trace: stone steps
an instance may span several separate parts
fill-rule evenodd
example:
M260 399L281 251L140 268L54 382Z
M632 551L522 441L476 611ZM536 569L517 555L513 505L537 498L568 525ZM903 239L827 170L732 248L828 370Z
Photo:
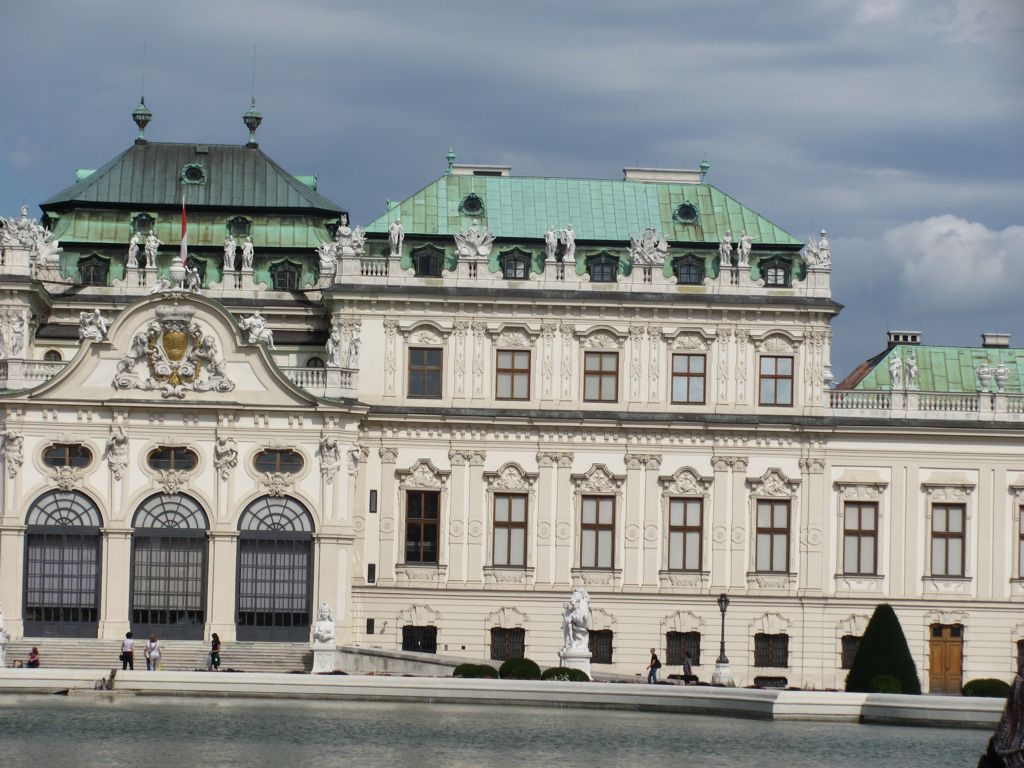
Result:
M28 638L7 643L6 660L8 667L17 659L26 660L32 647L39 647L41 667L75 669L109 669L122 667L119 659L121 640L42 638ZM231 642L222 644L221 657L221 670L231 669L246 672L310 672L312 668L312 652L306 643ZM206 658L210 647L208 642L196 641L161 640L163 669L178 671L205 669ZM144 640L135 640L135 670L145 670Z

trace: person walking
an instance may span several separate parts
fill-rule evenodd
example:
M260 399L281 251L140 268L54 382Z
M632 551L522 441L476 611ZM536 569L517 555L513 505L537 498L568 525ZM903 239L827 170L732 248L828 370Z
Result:
M692 673L692 662L688 653L685 653L683 663L683 678L685 686L697 682L697 678Z
M162 654L162 648L155 634L151 634L148 641L145 652L147 663L147 670L158 671L160 668L160 662Z
M208 667L207 671L219 671L220 661L221 663L220 652L221 642L217 633L213 633L211 637L211 648Z
M40 654L37 646L33 646L29 654L26 666L29 668L40 668Z
M125 637L122 642L121 653L120 657L122 664L122 670L134 670L134 655L133 650L134 646L133 633L129 630L125 635Z
M661 667L662 665L656 653L656 648L650 648L651 658L647 668L648 672L647 680L648 684L657 684L657 672Z

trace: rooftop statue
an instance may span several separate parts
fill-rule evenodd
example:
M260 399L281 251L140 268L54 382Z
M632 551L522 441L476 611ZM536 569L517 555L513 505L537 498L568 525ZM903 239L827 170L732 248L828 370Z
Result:
M150 295L172 290L173 286L170 280L164 277L158 277L154 284L147 293Z
M552 263L556 261L556 257L558 241L558 233L552 224L544 235L545 245L545 260Z
M245 242L241 245L242 263L242 270L253 270L254 252L254 247L251 236L246 236Z
M473 219L469 228L464 232L454 234L458 256L468 257L487 257L492 249L494 237L486 228L481 229L477 219Z
M587 592L581 587L573 587L570 598L563 605L563 625L564 645L562 650L587 650L589 643L589 629L591 618L590 598Z
M889 368L891 383L891 390L896 391L904 388L903 381L903 361L897 351L889 360Z
M661 266L664 262L670 247L664 237L659 238L655 227L646 227L640 237L630 237L630 256L634 265L643 266Z
M199 292L202 284L202 278L197 268L193 266L188 269L186 280L186 289L193 292Z
M321 276L332 276L336 273L338 262L338 243L321 241L321 244L316 248L319 258L319 271Z
M568 224L565 230L560 231L560 241L564 244L563 263L575 264L576 237L573 229L573 225Z
M806 263L810 266L831 267L830 245L827 236L826 230L822 229L820 233L820 239L816 241L811 238L809 238L804 250L804 258Z
M25 205L20 208L20 216L16 219L12 219L0 217L0 227L2 227L2 242L4 246L19 246L29 249L30 257L37 259L45 263L54 263L58 261L58 254L63 250L53 235L34 219L28 218L28 209Z
M268 326L267 321L262 316L258 310L249 317L242 320L239 326L244 330L248 331L248 342L251 344L258 343L262 343L272 350L276 349L273 338L273 332Z
M918 366L915 353L912 349L906 363L906 381L907 389L917 389Z
M126 265L127 268L134 269L139 267L138 257L142 241L139 232L134 232L129 242L128 253Z
M151 231L146 238L145 249L145 253L147 265L156 267L156 258L159 247L164 243L156 237L154 232Z
M402 246L404 241L404 228L400 220L396 218L388 227L389 242L390 258L400 258Z
M235 270L235 262L237 245L234 236L229 233L225 239L223 247L223 259L222 266L223 274L227 274Z
M722 267L730 266L731 264L733 246L732 242L731 231L726 231L720 239L719 248L719 252L720 262Z
M752 248L752 242L754 238L747 234L746 230L742 230L737 250L739 267L748 267Z
M98 342L106 341L108 326L107 322L101 315L100 310L97 308L90 312L84 312L80 313L80 318L79 337L80 341L90 340Z

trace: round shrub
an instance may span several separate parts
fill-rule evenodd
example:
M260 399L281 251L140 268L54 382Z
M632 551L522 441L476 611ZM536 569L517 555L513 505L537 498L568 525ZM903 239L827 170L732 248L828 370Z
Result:
M964 685L962 692L964 696L977 697L1006 698L1009 695L1011 686L1002 680L991 678L984 678L970 681Z
M492 666L485 664L464 663L457 666L453 671L452 676L462 678L476 678L497 679L499 675L498 671Z
M502 664L499 670L499 674L502 679L533 680L537 680L541 679L541 671L538 665L534 661L524 658L518 659L509 659Z
M589 676L581 670L567 667L553 667L545 670L541 676L541 680L567 681L572 682L590 682Z
M879 693L900 694L902 690L899 679L894 676L885 674L875 676L869 681L868 688L870 693Z

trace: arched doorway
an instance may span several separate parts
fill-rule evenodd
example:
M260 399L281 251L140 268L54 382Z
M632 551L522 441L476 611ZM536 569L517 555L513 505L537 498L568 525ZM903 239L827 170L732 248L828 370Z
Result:
M202 508L192 497L182 494L158 494L145 499L137 508L133 521L131 568L131 625L133 633L142 638L153 632L162 638L202 640L204 635L208 552L208 520Z
M236 637L241 640L302 642L308 640L312 618L313 520L305 506L294 498L265 496L252 501L242 513L239 524Z
M92 499L80 492L52 490L43 494L32 503L27 515L24 602L25 635L51 637L96 637L98 625L101 545L100 532L102 521L99 511Z

